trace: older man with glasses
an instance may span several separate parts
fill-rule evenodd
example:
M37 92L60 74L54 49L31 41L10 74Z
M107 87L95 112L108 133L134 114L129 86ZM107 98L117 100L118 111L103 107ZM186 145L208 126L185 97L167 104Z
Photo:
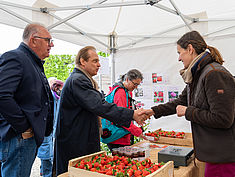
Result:
M50 50L53 46L52 37L46 28L40 24L28 24L24 30L23 35L23 41L17 49L6 52L0 58L0 138L0 159L2 167L2 177L30 177L31 168L36 156L37 147L39 147L43 141L44 137L51 134L53 127L53 97L46 77L44 73L43 63L45 58L49 56Z

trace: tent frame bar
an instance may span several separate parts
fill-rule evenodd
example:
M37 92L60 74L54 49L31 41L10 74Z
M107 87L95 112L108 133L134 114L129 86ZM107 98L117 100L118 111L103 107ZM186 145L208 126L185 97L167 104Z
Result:
M27 23L32 23L32 21L14 12L0 5L0 9L1 9L11 15Z
M98 5L98 4L87 5L77 6L63 7L53 8L49 8L49 10L54 11L60 11L73 10L84 9L88 9L101 8L118 7L125 6L129 6L144 5L149 4L148 1L144 0L140 1L127 2L121 3L110 3L102 4Z
M110 44L109 48L110 52L111 66L111 84L112 86L115 82L115 61L116 45L116 37L115 33L111 33L113 34L109 35L109 46Z
M64 22L65 24L69 26L75 30L80 34L86 36L90 39L95 41L99 43L107 48L108 48L108 45L107 45L101 41L86 33L80 29L73 25L68 22ZM61 18L53 14L51 14L53 17L59 20L61 20Z
M207 19L198 19L198 22L206 22L213 21L211 22L216 21L214 22L219 21L235 21L235 18L209 18Z
M235 27L235 25L231 25L233 26L229 26L221 28L211 32L205 34L202 36L208 36L213 34L216 33L226 30L230 29Z
M176 15L180 15L177 13L178 12L174 10L169 8L169 7L164 6L160 4L154 4L153 6L157 7L158 8L173 14ZM181 14L184 18L189 20L192 21L197 21L198 19L197 18L193 18L189 16Z
M48 27L49 30L67 21L73 18L82 14L83 13L87 12L87 11L91 9L83 9L65 18L60 20L57 22L53 24ZM95 3L93 4L95 5L103 3L107 1L108 0L100 0Z
M3 5L9 6L12 7L21 8L22 9L35 11L40 12L40 9L33 7L23 5L12 3L5 1L0 1L0 4Z
M118 37L133 38L176 38L180 36L175 35L159 35L159 36L155 34L156 35L118 35ZM50 30L51 33L55 33L68 34L82 34L79 32L68 31L62 30ZM88 35L94 36L105 37L109 37L110 35L103 34L91 33L85 33Z
M167 30L162 31L158 33L154 34L149 37L145 37L143 38L130 43L128 43L117 48L119 49L127 47L131 45L135 45L136 44L144 41L151 38L151 36L160 35L171 31L177 29L184 27L185 27L185 24L181 24L183 25L178 25Z
M186 25L189 29L190 31L194 30L192 28L186 20L184 16L183 16L181 12L176 5L173 0L169 0L172 5L175 9L178 14Z
M85 35L86 36L92 40L93 40L108 48L108 45L107 45L101 41L90 35L80 29L68 22L67 21L83 13L84 13L90 9L83 9L85 10L81 10L63 19L62 19L59 17L51 13L49 13L50 15L59 20L59 21L49 26L48 25L48 30L50 30L57 26L61 24L65 24L69 26L78 32L82 35ZM100 0L93 4L100 4L105 2L108 0Z

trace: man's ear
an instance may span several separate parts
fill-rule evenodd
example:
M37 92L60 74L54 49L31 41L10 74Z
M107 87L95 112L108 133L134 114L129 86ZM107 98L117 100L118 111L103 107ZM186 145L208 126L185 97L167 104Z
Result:
M32 48L36 47L36 42L35 38L31 37L30 36L29 42L29 46L33 47Z
M85 62L87 62L82 58L80 58L80 60L81 66L85 66Z
M193 54L195 51L195 50L191 44L189 44L187 48L189 52L189 54Z

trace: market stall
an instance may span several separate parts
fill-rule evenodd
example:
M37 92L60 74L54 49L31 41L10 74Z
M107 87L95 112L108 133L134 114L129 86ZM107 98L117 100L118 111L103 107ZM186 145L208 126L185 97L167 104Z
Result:
M156 131L147 133L147 137L152 141L146 141L146 140L139 142L135 144L130 147L121 148L116 150L114 155L118 154L125 155L132 154L129 156L139 160L140 162L148 157L153 163L159 163L159 151L161 156L163 150L168 148L180 150L184 149L188 149L193 152L192 143L192 134L187 132L184 136L182 132L174 132L175 135L178 135L178 139L169 132L167 136L163 135L157 138L150 139L152 137L156 137L157 132L166 132L162 130L158 130ZM185 164L181 165L177 165L178 162L176 162L178 157L182 158L182 155L177 155L178 151L175 157L171 158L176 161L174 163L175 168L173 168L173 163L170 158L163 167L165 168L161 168L157 171L149 175L152 177L164 177L168 176L181 177L204 177L205 163L201 162L194 158L194 153L188 153L185 157ZM98 154L101 154L105 152L100 152L82 157L76 159L72 159L69 164L69 172L68 172L59 176L61 177L66 177L70 175L75 176L90 176L88 175L97 176L104 176L103 174L95 173L90 171L86 171L82 169L76 169L75 167L78 162L82 160L91 158ZM135 151L137 147L142 150L144 149L144 156L135 156L134 149ZM172 175L171 173L172 170Z

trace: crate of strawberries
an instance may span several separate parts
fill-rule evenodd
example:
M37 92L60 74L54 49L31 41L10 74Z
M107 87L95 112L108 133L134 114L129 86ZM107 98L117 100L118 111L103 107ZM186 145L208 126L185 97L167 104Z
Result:
M145 176L150 177L173 177L173 160L166 163L152 163L150 159L146 159L142 161L134 160L130 158L123 156L107 156L105 152L101 150L101 152L96 153L85 156L70 160L69 163L69 169L68 167L69 176L78 177L102 177L106 176L129 177L141 177Z
M179 132L171 131L167 131L160 129L156 130L151 132L150 130L147 134L146 132L145 135L150 137L154 137L154 140L151 142L163 143L168 144L179 145L188 146L192 147L193 145L192 139L192 135L191 133Z
M179 132L171 131L167 131L160 129L157 130L153 132L150 132L150 131L147 133L144 134L147 136L152 136L157 137L158 140L160 136L165 137L175 138L179 138L181 139L185 138L185 132Z

